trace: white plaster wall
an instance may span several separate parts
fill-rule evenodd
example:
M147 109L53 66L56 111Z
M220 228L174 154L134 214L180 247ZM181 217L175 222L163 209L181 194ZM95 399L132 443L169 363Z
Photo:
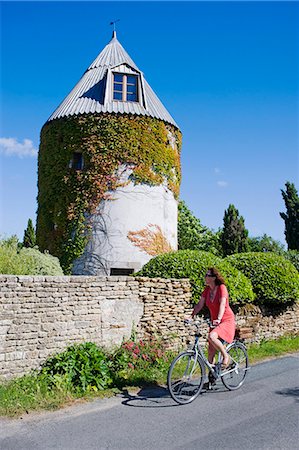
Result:
M98 209L98 214L92 217L92 236L83 256L78 259L74 265L73 274L110 275L110 268L132 268L135 272L153 257L135 246L127 237L130 231L139 231L151 225L158 225L174 251L177 249L177 202L172 192L165 185L153 186L142 184L135 185L132 181L125 186L117 188L111 195L111 199L102 201ZM130 168L121 168L120 181L125 182L131 173Z

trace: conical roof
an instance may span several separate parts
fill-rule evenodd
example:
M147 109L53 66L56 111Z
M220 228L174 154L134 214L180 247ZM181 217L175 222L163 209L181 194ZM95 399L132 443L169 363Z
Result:
M100 113L133 114L153 117L164 121L178 127L174 120L144 78L143 74L138 68L119 42L114 31L111 40L88 68L74 88L50 117L48 121L68 116L90 113ZM130 75L134 75L138 77L138 88L139 92L138 101L117 101L113 100L113 73L124 73Z

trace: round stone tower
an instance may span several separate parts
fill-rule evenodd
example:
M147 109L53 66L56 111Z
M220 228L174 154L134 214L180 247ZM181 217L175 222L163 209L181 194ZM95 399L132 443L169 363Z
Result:
M148 84L143 75L119 42L114 31L112 39L86 71L78 83L43 126L39 151L37 240L40 248L58 256L66 273L93 275L125 275L138 271L152 256L177 249L177 200L181 177L180 164L181 134L175 122Z

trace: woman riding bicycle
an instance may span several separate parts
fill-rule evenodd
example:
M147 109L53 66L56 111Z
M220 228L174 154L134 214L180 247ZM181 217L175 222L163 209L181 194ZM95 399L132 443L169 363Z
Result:
M201 296L199 303L194 308L192 314L192 318L201 311L201 310L205 304L209 308L213 328L209 330L208 340L209 344L208 353L208 360L213 365L215 353L220 350L223 358L221 368L223 369L227 368L230 363L230 358L225 349L225 348L220 339L230 343L233 341L235 333L235 316L229 305L229 298L227 289L223 277L215 267L210 267L205 276L206 287Z

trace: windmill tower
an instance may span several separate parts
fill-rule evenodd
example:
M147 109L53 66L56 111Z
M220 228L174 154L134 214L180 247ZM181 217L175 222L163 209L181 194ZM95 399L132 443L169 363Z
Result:
M181 133L175 122L146 81L142 73L119 42L114 31L111 40L88 68L70 93L57 108L42 128L39 153L37 238L40 249L49 249L51 254L58 256L66 272L89 275L127 275L140 269L149 259L158 254L177 249L177 200L181 178L180 165Z

